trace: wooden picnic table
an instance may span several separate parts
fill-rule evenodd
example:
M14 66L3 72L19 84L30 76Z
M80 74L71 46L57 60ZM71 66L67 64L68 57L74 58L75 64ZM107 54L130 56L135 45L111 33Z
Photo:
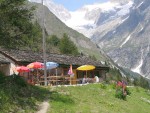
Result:
M47 83L50 84L54 85L61 84L59 85L65 84L69 84L70 80L70 77L64 76L48 76L47 79ZM44 76L41 76L39 82L40 84L44 84L45 80L44 82Z

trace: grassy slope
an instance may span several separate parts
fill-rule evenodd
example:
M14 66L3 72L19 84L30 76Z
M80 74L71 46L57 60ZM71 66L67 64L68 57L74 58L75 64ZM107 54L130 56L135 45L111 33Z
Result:
M50 100L51 107L49 111L49 113L149 113L150 109L150 103L148 103L142 100L141 97L146 98L149 100L150 100L150 92L145 92L145 90L140 88L130 88L131 94L130 96L127 96L127 100L126 101L115 98L115 89L108 85L106 89L101 88L101 84L92 84L90 85L85 86L69 87L59 87L54 89L54 91L51 96L51 102ZM59 92L54 92L57 91Z
M38 103L43 102L50 94L50 92L49 91L39 87L28 85L18 76L14 76L4 77L1 75L0 76L0 113L34 113L38 108Z
M131 94L132 95L128 96L126 101L115 98L115 90L112 85L107 85L106 88L101 84L91 84L83 86L69 87L47 87L47 89L40 87L28 85L18 76L14 76L5 77L1 75L0 76L0 113L6 113L10 112L25 113L23 112L29 113L33 113L38 110L38 103L42 102L46 99L47 100L48 99L50 103L50 108L48 112L49 113L149 113L150 107L150 103L144 101L142 98L146 98L146 99L150 100L150 90L149 92L141 88L136 88L134 87L130 88Z

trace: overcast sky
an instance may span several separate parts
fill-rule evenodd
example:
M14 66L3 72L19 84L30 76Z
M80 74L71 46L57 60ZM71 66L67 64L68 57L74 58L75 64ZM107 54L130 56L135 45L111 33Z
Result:
M73 11L80 8L84 5L96 3L100 3L108 1L109 0L52 0L56 3L61 4L67 9L70 11Z

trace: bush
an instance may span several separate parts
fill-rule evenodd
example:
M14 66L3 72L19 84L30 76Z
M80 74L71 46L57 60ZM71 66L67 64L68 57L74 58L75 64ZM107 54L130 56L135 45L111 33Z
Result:
M4 83L6 78L4 74L1 72L0 73L0 84L3 84Z
M11 86L12 85L16 85L20 87L26 87L27 86L27 82L20 76L13 74L15 75L7 76L5 77L5 81L7 81L7 83L5 82L7 85Z
M131 90L130 92L129 88L126 87L126 91L127 95L131 95Z
M126 100L126 97L127 95L125 91L124 93L122 87L117 87L115 97L121 99Z
M17 75L13 75L14 79L13 77L15 83L19 86L24 87L25 87L27 86L27 82L21 77Z

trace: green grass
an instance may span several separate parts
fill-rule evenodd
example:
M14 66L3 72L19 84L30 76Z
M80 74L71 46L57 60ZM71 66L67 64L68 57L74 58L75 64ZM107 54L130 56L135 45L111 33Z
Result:
M2 77L0 73L0 113L35 113L38 109L38 104L39 104L45 100L49 100L50 106L48 113L149 113L150 109L150 103L146 102L144 99L150 100L150 91L148 91L139 87L133 87L129 88L131 94L132 95L128 96L126 100L120 100L122 99L115 98L115 89L113 85L99 84L92 84L81 86L71 86L67 87L63 86L59 87L41 87L28 85L23 79L18 76L11 76L7 77L3 76Z
M149 113L150 109L150 103L146 102L140 98L142 98L142 97L147 99L150 100L150 92L148 92L145 90L141 88L129 88L130 92L131 90L131 95L129 96L127 96L127 100L123 100L116 98L115 97L115 89L113 89L111 85L108 85L105 87L104 88L102 84L92 84L84 86L68 87L59 87L53 88L53 90L51 93L50 104L51 106L48 113Z
M8 76L8 77L0 75L0 113L33 113L38 110L38 104L42 102L49 97L50 93L49 91L43 88L35 86L29 85L20 77L15 75L16 76Z

